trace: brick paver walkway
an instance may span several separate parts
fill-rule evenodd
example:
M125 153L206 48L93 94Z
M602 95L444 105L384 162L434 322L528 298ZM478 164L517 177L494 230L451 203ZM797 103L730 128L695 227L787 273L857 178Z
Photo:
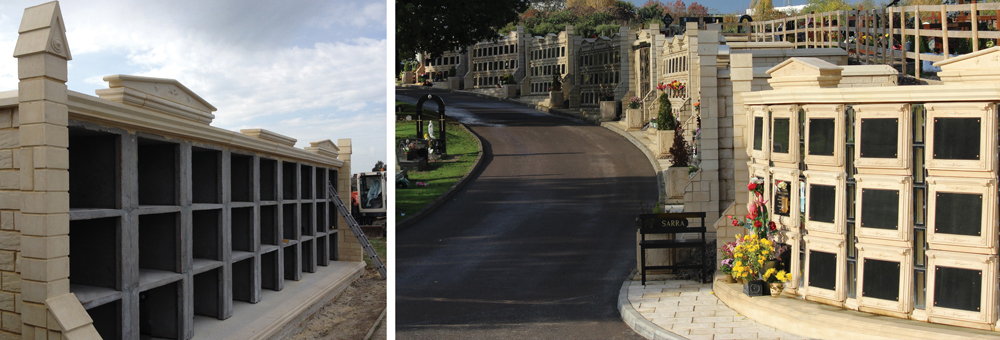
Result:
M731 310L712 293L712 285L682 280L669 280L667 281L648 281L645 287L638 281L632 281L628 291L628 300L640 315L666 330L692 340L740 339L803 339L803 338L759 324Z

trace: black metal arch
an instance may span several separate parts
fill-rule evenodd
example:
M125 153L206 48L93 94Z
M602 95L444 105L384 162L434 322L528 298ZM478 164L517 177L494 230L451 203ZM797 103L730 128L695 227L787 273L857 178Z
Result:
M421 96L418 101L416 106L417 116L417 138L423 138L423 105L428 99L433 100L438 105L439 121L439 128L438 126L440 144L439 148L442 153L446 153L446 136L445 121L446 117L445 110L445 105L443 99L436 95L432 94L428 94L425 96Z

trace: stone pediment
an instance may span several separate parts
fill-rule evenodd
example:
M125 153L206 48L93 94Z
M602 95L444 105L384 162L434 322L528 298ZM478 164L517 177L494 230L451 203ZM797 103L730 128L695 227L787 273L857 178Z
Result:
M175 79L121 75L113 75L102 78L109 83L109 89L96 90L97 95L101 98L129 105L136 106L173 115L182 118L209 124L216 117L212 113L217 109Z
M35 53L46 52L63 57L67 60L72 59L65 33L66 31L58 2L55 1L27 8L23 14L18 31L19 35L15 46L14 57L18 57Z
M340 150L330 139L320 141L310 142L310 147L303 148L308 151L334 158L338 158Z
M768 81L774 89L790 87L837 87L841 79L842 67L836 65L821 59L809 57L805 58L793 57L771 68L767 72L771 77Z
M938 75L943 83L996 83L1000 76L1000 45L990 48L956 57L934 63L934 66L942 68Z

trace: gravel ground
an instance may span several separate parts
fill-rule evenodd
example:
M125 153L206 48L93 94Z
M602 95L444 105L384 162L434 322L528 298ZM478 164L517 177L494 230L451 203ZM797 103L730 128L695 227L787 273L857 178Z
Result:
M370 329L374 326L382 312L387 307L386 286L386 280L382 279L374 268L367 268L365 273L312 317L304 321L301 333L290 338L295 340L316 339L330 339L359 340L364 339ZM381 339L386 339L385 333L383 331ZM376 335L371 339L379 339Z

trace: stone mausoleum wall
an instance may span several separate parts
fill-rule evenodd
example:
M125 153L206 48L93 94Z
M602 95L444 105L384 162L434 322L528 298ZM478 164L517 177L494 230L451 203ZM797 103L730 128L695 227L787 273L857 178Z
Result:
M105 77L111 88L97 91L99 98L67 90L67 61L71 55L57 1L25 9L14 54L18 61L19 90L0 93L0 339L23 339L164 338L192 339L195 314L226 320L233 314L233 301L260 302L262 289L281 291L287 280L297 280L331 261L362 261L361 248L333 205L327 202L327 181L339 188L349 188L351 144L349 139L316 141L304 149L294 148L295 139L258 129L235 132L210 126L215 108L176 80L118 75ZM349 202L349 189L338 192L342 201Z
M1000 78L999 48L995 47L937 63L943 85L896 86L890 71L871 66L840 66L815 58L792 58L768 70L770 89L739 94L746 109L733 128L741 133L742 153L749 155L747 176L764 178L770 208L786 242L793 250L790 267L795 278L785 290L810 300L839 307L901 318L997 331L998 179L997 107L1000 97L996 83ZM748 87L748 79L734 77L734 86ZM787 190L777 188L783 182Z

